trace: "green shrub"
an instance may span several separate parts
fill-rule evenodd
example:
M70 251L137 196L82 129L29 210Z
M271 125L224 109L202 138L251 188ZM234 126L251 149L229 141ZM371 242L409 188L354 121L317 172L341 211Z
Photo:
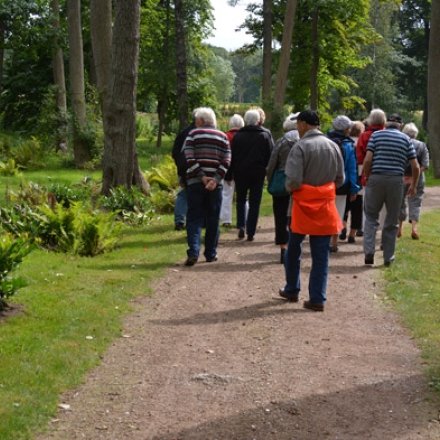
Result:
M163 214L171 213L173 212L176 198L176 190L168 191L156 189L152 191L150 196L152 205L154 206L156 212Z
M73 249L75 253L84 256L94 256L113 249L117 243L118 235L120 231L120 224L115 223L115 213L104 213L91 210L81 203L76 203L71 207L74 214L74 228L75 236Z
M152 211L151 201L138 189L135 187L128 189L122 186L111 189L110 196L103 196L100 201L102 207L115 213L122 217L123 212L133 212L137 213L141 212L146 213Z
M9 176L16 176L21 174L20 171L19 167L17 166L16 161L12 158L10 158L5 162L0 161L0 175Z
M71 186L66 184L54 183L48 186L48 192L52 194L58 203L67 208L71 206L74 202L90 200L94 191L96 191L91 180L87 180L82 183L78 185Z
M179 184L177 170L175 163L170 155L165 155L162 160L157 166L153 167L145 173L147 181L149 182L152 187L157 186L162 190L168 191L172 191L178 188Z
M48 202L48 194L46 189L42 186L36 183L32 182L21 182L18 191L8 190L7 193L7 197L10 202L17 204L23 204L31 206L37 206Z
M25 256L31 251L31 244L24 238L18 238L14 237L10 234L5 234L3 233L0 238L0 310L4 309L6 305L5 299L13 295L18 289L24 285L23 280L11 277L10 272L20 264Z
M35 169L42 168L44 164L44 158L46 153L40 142L36 137L32 136L32 137L28 139L22 140L18 142L11 152L12 156L18 164L24 168L31 169Z

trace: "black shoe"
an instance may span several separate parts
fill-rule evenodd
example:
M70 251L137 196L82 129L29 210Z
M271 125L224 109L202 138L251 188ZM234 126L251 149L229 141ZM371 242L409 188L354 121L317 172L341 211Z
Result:
M244 239L245 235L245 233L244 229L240 228L238 234L238 239Z
M210 263L213 262L217 261L218 260L217 256L213 256L215 257L206 258L206 262Z
M329 251L331 253L337 253L338 251L338 246L330 246Z
M345 228L344 227L339 236L340 241L341 240L345 240L347 237L347 229Z
M285 257L286 251L286 249L282 248L280 252L280 264L284 264Z
M348 243L353 244L355 243L355 237L353 236L349 236L348 239Z
M363 237L364 234L362 230L357 230L356 235L358 237Z
M247 239L247 241L251 241L249 242L254 241L254 236L248 236Z
M365 260L364 260L366 265L373 265L374 263L374 254L366 254L365 256Z
M298 293L288 293L283 289L279 289L279 295L283 298L287 300L289 302L298 302L299 298L299 297Z
M226 222L221 225L226 228L230 228L232 227L231 223Z
M188 256L188 257L184 264L186 266L192 266L196 264L198 260L198 258L196 257Z
M176 225L175 223L175 229L176 231L180 231L185 229L185 224L181 223L177 223Z
M310 301L304 301L303 306L304 308L315 311L319 312L323 312L324 310L324 304L314 303L313 303Z
M390 267L394 261L395 259L394 255L391 259L390 257L390 260L388 260L384 261L384 266L386 267Z

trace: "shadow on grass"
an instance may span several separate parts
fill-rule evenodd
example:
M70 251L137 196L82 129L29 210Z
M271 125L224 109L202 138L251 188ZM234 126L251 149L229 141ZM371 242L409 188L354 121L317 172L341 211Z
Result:
M436 418L436 414L427 414L427 409L423 401L416 405L407 402L416 401L425 380L418 374L374 383L362 384L352 388L326 393L310 388L310 395L294 400L264 402L251 408L226 416L207 421L203 420L191 427L154 436L152 440L203 440L217 438L221 439L292 440L317 440L327 438L344 440L367 439L394 440L398 438L435 438L439 430L438 424L431 423L431 429L428 428L429 420ZM404 412L393 411L393 407L402 408L402 401L406 403Z

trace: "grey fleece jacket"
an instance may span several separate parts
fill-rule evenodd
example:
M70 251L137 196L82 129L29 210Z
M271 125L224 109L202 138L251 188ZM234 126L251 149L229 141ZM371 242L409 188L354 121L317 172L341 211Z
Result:
M312 129L307 132L291 149L287 159L285 170L286 178L286 189L291 192L299 188L302 184L306 184L314 186L319 186L329 182L335 182L336 187L342 186L345 178L343 158L338 145L326 137L322 132L317 129Z

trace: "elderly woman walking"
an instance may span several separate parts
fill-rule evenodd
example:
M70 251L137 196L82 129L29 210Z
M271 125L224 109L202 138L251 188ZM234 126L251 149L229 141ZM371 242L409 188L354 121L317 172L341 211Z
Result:
M273 147L272 137L269 131L260 125L260 113L256 110L248 110L244 116L245 126L236 133L233 139L231 147L232 153L231 169L236 188L237 228L239 229L238 238L243 239L247 233L247 241L253 241L256 231L263 188L266 170ZM249 208L247 218L246 217L246 202L248 198Z
M408 206L408 218L411 225L411 237L415 240L419 239L419 234L417 228L419 221L422 201L424 193L425 181L424 171L429 167L429 152L426 144L416 139L419 131L414 123L409 123L404 126L402 131L409 136L414 147L420 168L420 174L416 190L416 194L412 197L407 196L408 189L411 182L411 168L409 165L405 171L404 178L405 186L401 209L399 217L399 226L397 234L397 238L402 236L403 223L407 217L407 204Z
M276 143L275 147L271 155L267 169L267 179L270 183L276 172L280 171L284 173L287 158L291 149L299 139L299 134L297 128L297 117L299 113L294 114L290 114L283 123L283 129L285 133ZM290 195L286 190L285 194L272 194L272 203L275 225L275 244L280 246L280 263L284 265L284 259L288 241L288 215Z

